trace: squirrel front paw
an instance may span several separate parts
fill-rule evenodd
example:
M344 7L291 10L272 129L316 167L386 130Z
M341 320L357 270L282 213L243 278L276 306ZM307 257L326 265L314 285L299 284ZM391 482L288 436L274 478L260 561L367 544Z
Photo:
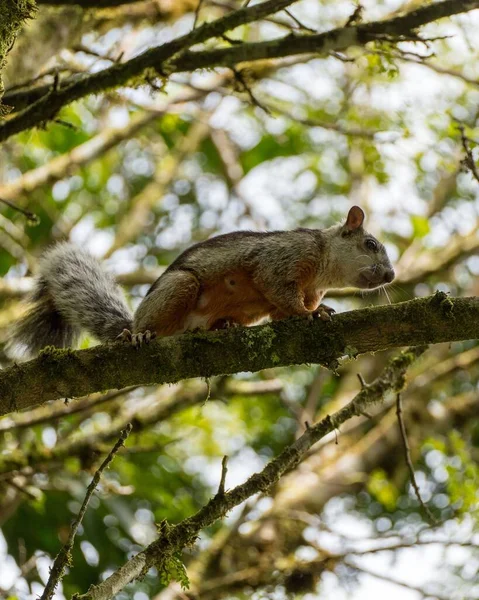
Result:
M138 348L144 343L147 344L156 337L155 333L149 330L142 332L137 333L133 333L128 329L124 329L121 334L118 335L116 339L118 341L125 342L131 344L133 347Z
M332 316L336 311L332 308L324 304L320 304L316 310L311 313L311 319L319 318L324 321L330 321Z

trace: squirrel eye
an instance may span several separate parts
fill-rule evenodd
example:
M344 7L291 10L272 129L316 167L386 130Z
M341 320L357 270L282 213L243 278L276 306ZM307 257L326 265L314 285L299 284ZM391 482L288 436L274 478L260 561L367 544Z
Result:
M372 239L367 239L366 242L366 247L371 250L375 252L378 250L378 245L376 241Z

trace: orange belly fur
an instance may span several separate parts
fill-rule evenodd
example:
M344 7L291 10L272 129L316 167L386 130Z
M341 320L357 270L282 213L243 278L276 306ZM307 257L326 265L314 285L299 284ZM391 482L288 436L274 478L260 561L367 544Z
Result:
M250 273L240 270L228 273L218 278L201 282L201 287L192 289L182 288L183 293L176 297L177 302L158 313L154 324L152 328L158 336L166 336L200 328L208 330L222 328L225 321L245 326L254 324L262 319L271 315L273 319L284 318L290 315L277 309L258 289L254 284ZM315 310L320 302L324 292L315 288L313 274L310 270L305 270L304 275L298 283L303 295L305 307L311 311Z
M269 315L274 307L254 286L249 275L245 272L236 272L228 274L221 279L204 284L195 307L187 316L184 323L184 330L198 327L209 329L218 321L227 320L242 325L249 325Z

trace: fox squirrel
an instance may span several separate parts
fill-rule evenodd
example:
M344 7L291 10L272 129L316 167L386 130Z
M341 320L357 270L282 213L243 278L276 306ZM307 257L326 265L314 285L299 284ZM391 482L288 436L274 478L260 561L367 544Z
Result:
M291 231L258 232L242 231L220 235L194 245L182 253L154 283L133 316L126 304L121 291L91 255L68 243L59 243L46 253L40 261L29 311L13 328L9 346L13 353L33 356L46 345L61 347L74 346L84 329L101 342L113 341L119 337L131 340L135 346L155 336L166 336L200 328L212 330L234 325L250 325L265 317L275 320L295 315L318 316L326 320L333 311L319 303L330 288L356 287L362 289L376 288L392 281L394 272L384 246L363 229L364 212L356 205L349 210L345 224L320 230L302 228Z

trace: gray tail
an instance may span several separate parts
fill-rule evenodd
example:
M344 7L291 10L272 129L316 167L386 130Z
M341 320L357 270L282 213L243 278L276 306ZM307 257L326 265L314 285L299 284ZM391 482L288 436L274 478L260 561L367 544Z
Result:
M82 331L86 331L101 342L113 341L125 328L132 329L132 315L125 302L121 291L115 282L102 268L96 259L88 253L68 243L60 243L45 253L39 262L39 269L30 300L30 309L15 325L7 343L7 353L16 358L29 358L35 355L45 346L54 346L62 348L75 346Z
M14 325L6 345L7 354L16 358L30 358L38 354L41 349L47 346L53 346L61 348L74 347L77 343L81 334L81 328L67 322L57 309L49 293L47 282L40 277L35 283L35 287L29 298L29 309Z

